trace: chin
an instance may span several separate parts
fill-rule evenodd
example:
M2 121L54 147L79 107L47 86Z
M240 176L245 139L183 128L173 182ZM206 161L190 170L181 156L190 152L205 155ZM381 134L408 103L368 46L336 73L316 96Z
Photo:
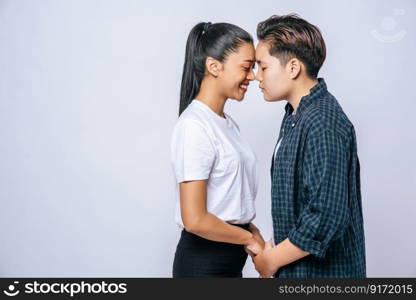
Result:
M240 102L241 101L243 100L245 95L244 94L242 95L236 95L236 96L231 99L233 99Z
M264 94L263 93L263 97L265 101L270 102L275 101L268 96L269 95Z
M265 101L270 102L276 102L284 100L284 97L278 97L280 96L275 97L269 96L271 95L264 94L264 97Z

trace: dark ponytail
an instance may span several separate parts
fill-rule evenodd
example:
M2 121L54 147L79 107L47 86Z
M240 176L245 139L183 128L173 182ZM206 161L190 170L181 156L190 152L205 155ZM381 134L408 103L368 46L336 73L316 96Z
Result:
M231 52L237 52L240 45L244 42L254 43L250 34L236 25L225 23L218 23L212 24L209 22L201 22L193 27L188 36L186 47L180 94L179 117L199 91L201 83L205 73L205 60L209 56L223 63Z

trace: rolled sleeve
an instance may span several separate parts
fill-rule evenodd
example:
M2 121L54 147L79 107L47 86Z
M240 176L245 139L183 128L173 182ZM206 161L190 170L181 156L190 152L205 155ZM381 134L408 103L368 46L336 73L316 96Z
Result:
M294 244L303 250L320 258L324 258L327 250L331 242L342 236L349 221L348 188L348 176L349 152L348 142L335 132L330 130L325 130L317 134L308 137L304 155L302 183L303 200L305 204L296 222L296 226L288 233L288 239Z

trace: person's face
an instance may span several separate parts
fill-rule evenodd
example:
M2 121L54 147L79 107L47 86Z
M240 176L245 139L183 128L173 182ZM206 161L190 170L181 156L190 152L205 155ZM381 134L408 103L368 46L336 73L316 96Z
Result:
M218 77L221 90L226 98L234 99L240 101L243 99L249 85L250 81L254 80L255 76L253 71L253 67L255 63L255 50L252 43L244 42L240 46L237 52L231 52L225 60L225 61L222 65L222 69Z
M260 40L256 48L256 60L258 64L258 70L255 79L259 81L259 86L263 94L264 99L267 101L277 101L287 99L289 92L292 88L293 81L291 78L291 73L288 64L283 66L278 58L270 55L269 51L270 47L269 43Z

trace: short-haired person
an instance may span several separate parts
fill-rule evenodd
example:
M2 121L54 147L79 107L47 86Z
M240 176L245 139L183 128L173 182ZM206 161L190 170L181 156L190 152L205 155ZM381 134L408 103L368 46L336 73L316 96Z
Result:
M366 277L366 267L363 219L360 186L360 166L358 156L355 129L336 99L328 90L324 78L318 78L318 73L325 59L326 49L324 41L318 28L294 14L280 16L273 16L258 24L257 33L259 41L256 51L256 58L258 65L257 79L265 100L269 102L287 100L284 116L272 160L271 173L272 188L271 195L275 247L270 241L266 243L264 250L252 258L260 277Z

